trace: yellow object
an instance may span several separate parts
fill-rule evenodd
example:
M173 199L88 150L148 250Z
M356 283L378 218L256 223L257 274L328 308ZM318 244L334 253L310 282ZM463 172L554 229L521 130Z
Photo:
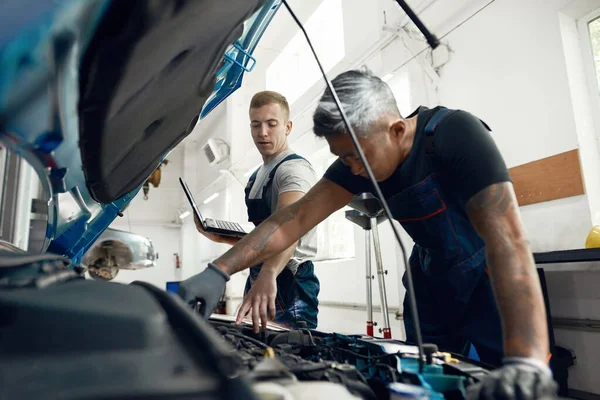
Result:
M275 358L275 354L273 348L269 347L267 347L264 351L264 357L267 358Z
M444 357L444 362L448 364L455 363L453 364L459 363L459 360L455 358L453 358L451 354L446 352L442 352L442 353Z
M600 248L600 226L596 225L590 231L586 239L585 246L587 248Z

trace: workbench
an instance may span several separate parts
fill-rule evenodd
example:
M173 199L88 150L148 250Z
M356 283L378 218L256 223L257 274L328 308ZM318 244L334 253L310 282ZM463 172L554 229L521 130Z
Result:
M549 272L572 271L600 271L600 248L594 248L592 249L580 249L545 252L533 253L535 262L538 268Z

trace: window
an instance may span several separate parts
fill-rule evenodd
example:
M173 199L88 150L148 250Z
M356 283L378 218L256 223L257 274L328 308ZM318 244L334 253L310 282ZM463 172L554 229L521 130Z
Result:
M351 209L348 207L343 207L317 226L318 240L318 252L315 260L319 261L349 258L355 257L355 247L353 223L345 218L345 211ZM314 154L309 160L313 166L318 177L322 177L327 169L337 158L330 153L327 146Z
M593 20L588 23L588 27L590 38L590 42L592 49L596 74L596 78L599 92L600 90L600 16Z
M321 73L303 34L300 30L286 46L280 54L267 69L266 74L267 89L284 93L290 104L294 103L300 97L314 84L321 78ZM345 56L342 5L342 0L324 0L304 25L324 69L327 72L339 62Z
M600 7L587 14L578 20L580 46L583 51L583 65L589 96L586 100L586 104L591 114L591 122L595 130L597 144L600 144Z
M26 160L0 144L0 240L8 242L23 250L34 252L40 252L43 248L47 226L47 200L42 186L34 169Z

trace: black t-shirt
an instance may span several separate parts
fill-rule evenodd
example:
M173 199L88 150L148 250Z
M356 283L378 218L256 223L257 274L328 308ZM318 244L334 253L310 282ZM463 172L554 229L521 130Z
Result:
M426 153L424 129L427 123L439 108L430 109L420 107L408 117L418 114L416 133L409 156L395 171L389 179L378 183L384 195L388 198L421 181L433 172L439 172L440 182L444 190L451 190L461 201L463 208L469 198L489 185L511 180L504 161L491 136L488 127L479 119L467 112L459 110L447 116L441 120L434 132L434 145L431 154ZM373 186L367 178L353 175L350 168L337 159L327 170L324 177L354 194L369 192L376 196ZM434 171L430 171L433 165Z

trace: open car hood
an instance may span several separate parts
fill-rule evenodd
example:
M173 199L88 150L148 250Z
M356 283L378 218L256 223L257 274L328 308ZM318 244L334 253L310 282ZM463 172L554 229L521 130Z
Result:
M172 149L191 132L199 118L204 117L241 85L244 72L250 71L256 62L251 55L282 0L169 0L147 1L73 0L54 2L38 0L11 0L0 8L0 142L30 162L39 176L48 199L48 226L43 250L67 256L77 263L91 245L135 196L144 182Z

